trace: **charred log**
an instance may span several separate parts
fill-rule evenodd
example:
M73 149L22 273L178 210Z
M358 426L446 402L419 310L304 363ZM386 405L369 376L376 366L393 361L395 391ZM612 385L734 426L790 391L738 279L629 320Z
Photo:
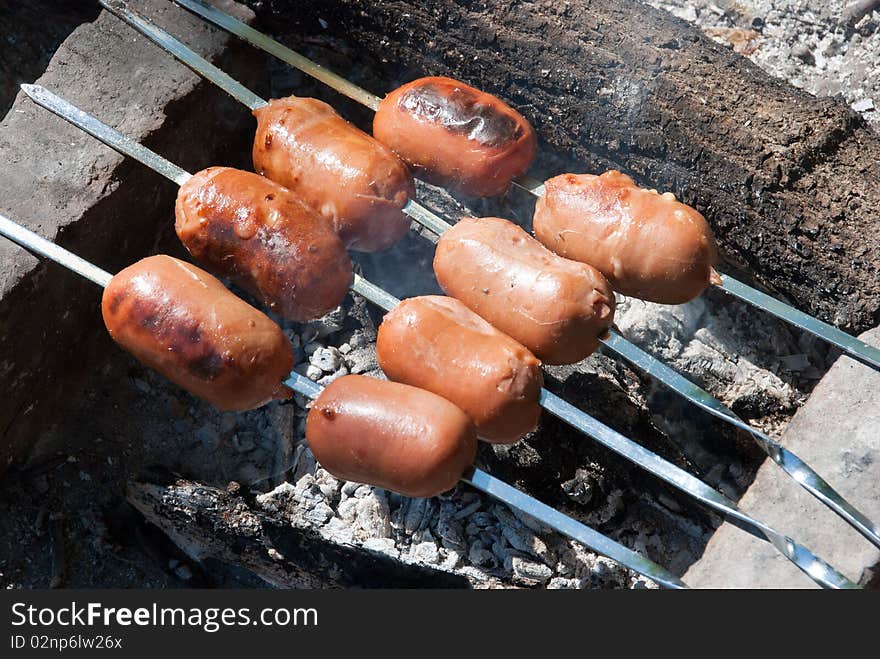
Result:
M425 586L444 587L468 587L467 579L449 573L396 561L382 554L331 542L319 535L314 527L295 523L295 518L252 507L236 486L224 490L185 480L177 480L170 483L134 482L129 485L127 499L148 521L163 531L178 547L195 560L212 559L248 570L270 585L280 588L401 587Z
M352 0L298 3L250 1L265 25L294 45L379 93L420 75L452 75L504 97L533 121L542 141L542 155L534 170L537 175L616 168L631 174L643 185L670 191L705 214L715 229L727 270L767 288L805 310L850 331L861 331L880 323L880 244L874 231L880 199L880 138L839 99L814 97L764 73L751 63L677 18L639 3L526 1L396 0L380 3Z

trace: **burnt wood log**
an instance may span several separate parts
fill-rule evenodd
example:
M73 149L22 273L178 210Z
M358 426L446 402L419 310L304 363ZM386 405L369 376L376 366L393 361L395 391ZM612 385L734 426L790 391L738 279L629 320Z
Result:
M533 173L545 176L567 171L599 171L615 167L634 176L641 185L670 191L705 214L716 232L726 269L849 331L859 332L880 323L880 250L876 219L880 201L880 137L839 99L815 97L767 75L750 62L671 15L636 2L530 0L390 0L380 3L363 0L328 0L304 3L252 0L263 25L294 45L379 93L420 75L451 75L506 98L533 122L541 138L541 155Z
M148 521L160 529L187 555L198 561L210 558L248 570L271 586L280 588L404 587L427 586L453 588L469 587L467 579L451 573L396 561L382 554L332 542L320 536L315 528L280 511L270 512L253 507L236 486L225 490L181 479L170 482L155 482L151 480L130 482L126 499Z

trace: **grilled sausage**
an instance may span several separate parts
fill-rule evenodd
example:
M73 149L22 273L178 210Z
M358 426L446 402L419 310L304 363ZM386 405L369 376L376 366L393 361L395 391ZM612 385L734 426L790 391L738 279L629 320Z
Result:
M703 216L692 208L675 200L673 195L639 188L630 177L616 171L608 171L599 176L565 174L545 181L546 192L537 202L534 218L534 232L540 241L560 255L592 265L601 271L617 291L626 295L664 304L681 304L699 295L710 282L717 256L716 245L711 230Z
M217 276L227 277L257 297L272 310L291 320L304 321L319 317L334 309L343 299L353 278L351 263L344 246L329 224L284 187L256 174L225 167L212 167L197 173L180 188L176 204L176 233L191 254Z
M374 118L373 133L377 139L387 145L425 179L442 186L455 188L474 196L496 196L505 193L511 180L525 173L534 159L537 145L535 132L523 116L497 98L453 79L441 77L429 77L415 80L393 91L381 101Z
M412 175L404 164L389 148L343 119L327 104L317 99L291 97L273 101L254 111L258 124L253 150L253 163L256 171L293 191L331 223L345 244L351 249L370 252L386 249L399 240L409 229L411 222L401 209L414 194Z
M338 478L375 485L412 497L431 497L452 488L476 456L476 430L464 412L450 402L432 393L406 385L350 374L334 381L317 398L307 418L306 437L313 452L324 468Z
M478 219L468 218L460 221L442 236L436 247L434 269L439 284L447 294L458 299L497 328L523 344L545 363L554 364L574 363L590 355L598 346L598 339L612 324L615 304L612 288L601 274L590 266L558 257L519 227L506 220L491 217Z
M499 331L456 299L442 296L425 296L404 300L385 316L379 329L376 346L379 365L390 379L431 391L458 405L473 421L481 438L494 443L513 443L536 428L540 413L538 398L543 382L540 362L521 344Z
M169 256L159 255L146 258L126 268L113 277L103 293L102 310L104 322L113 340L145 364L196 396L223 410L245 410L255 408L273 399L290 397L291 391L281 383L293 367L293 355L291 345L278 326L265 315L232 294L217 279L199 268Z

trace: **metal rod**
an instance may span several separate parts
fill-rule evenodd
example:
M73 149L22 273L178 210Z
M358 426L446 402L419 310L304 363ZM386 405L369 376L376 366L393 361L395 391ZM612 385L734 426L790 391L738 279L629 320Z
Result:
M122 154L131 157L181 186L191 177L189 173L142 145L103 123L41 86L22 83L21 88L34 102L76 126Z
M412 219L439 237L448 230L452 228L452 225L438 215L411 198L401 210Z
M340 93L373 110L378 108L380 98L370 93L337 74L314 62L247 25L232 16L205 3L192 0L173 0L180 6L200 16L218 27L238 36L255 46L290 64L310 76L322 82Z
M804 461L769 436L749 425L717 399L668 366L614 332L602 340L605 346L637 367L683 396L705 411L749 433L766 454L795 481L856 529L875 546L880 547L880 531L876 525L853 506Z
M783 320L797 327L821 338L838 347L851 357L870 367L880 370L880 349L864 342L829 324L796 309L728 275L719 273L722 282L717 285L720 289L746 302L758 307Z
M398 305L400 300L378 286L356 274L351 289L372 303L386 311L390 311Z
M342 93L375 110L379 99L337 75L333 74L269 37L248 26L220 10L210 6L200 0L171 0L176 3L221 28L240 37ZM779 318L839 347L848 355L880 371L880 349L869 345L834 327L806 314L727 275L721 275L722 281L720 288L750 304L769 312ZM529 176L523 176L512 181L514 185L539 198L545 191L543 183ZM358 94L366 94L367 100L360 99ZM322 77L314 73L318 68L322 73Z
M258 109L267 105L266 101L215 66L194 52L177 39L128 7L128 3L121 0L100 0L100 5L136 29L197 73L209 78L215 85L252 110Z
M544 183L538 180L528 176L522 176L512 180L513 185L525 191L538 197L542 196L545 191Z
M27 250L35 254L49 259L88 279L103 288L107 286L112 278L112 275L76 255L0 214L0 234Z
M817 583L826 588L855 587L847 578L803 547L764 524L746 515L731 501L692 475L648 451L632 440L602 424L597 420L546 390L542 390L540 402L547 410L619 454L674 486L738 522L757 537L766 539ZM143 163L149 166L158 161L161 166L177 167L145 148L129 149L134 142L58 97L50 94L51 103L44 106L68 120L68 112L77 119L71 123L81 127L89 126L91 134L112 147L122 151L118 144L124 145L124 152L137 158L144 157ZM384 295L378 304L389 304L394 298L360 278L353 283L368 297L378 290Z
M554 415L596 439L605 446L629 459L667 482L688 493L705 504L721 512L737 525L757 537L766 539L781 553L821 586L828 588L859 588L855 584L819 557L774 529L742 512L735 503L687 472L673 465L579 410L549 391L541 390L541 405Z
M652 561L551 507L541 502L482 470L475 468L463 477L462 481L516 509L531 516L565 536L570 538L638 573L647 576L664 587L677 589L688 588L685 584L662 568Z

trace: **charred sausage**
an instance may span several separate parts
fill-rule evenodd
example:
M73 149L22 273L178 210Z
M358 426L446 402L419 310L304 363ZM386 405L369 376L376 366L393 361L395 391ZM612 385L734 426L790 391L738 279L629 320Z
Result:
M273 399L290 397L291 391L281 383L293 367L293 355L291 345L278 326L265 315L232 294L215 278L199 268L169 256L159 255L146 258L126 268L113 277L103 293L102 312L106 327L113 340L145 364L196 396L223 410L245 410L255 408Z
M351 249L370 252L386 249L399 240L409 229L411 221L401 210L414 193L412 176L404 163L386 146L343 119L327 104L317 99L291 97L272 101L265 106L254 111L258 124L253 150L253 163L257 172L290 189L332 224L345 244Z
M600 272L590 266L558 257L519 227L506 220L491 218L465 218L443 235L437 245L434 261L434 270L439 284L447 294L458 299L497 328L523 344L544 362L551 364L575 363L597 350L599 337L605 333L612 323L615 303L612 289Z
M353 278L351 263L343 245L332 226L285 188L257 174L224 167L212 167L197 173L181 187L177 197L175 226L178 236L191 254L217 276L226 277L257 297L272 310L290 320L304 321L323 316L341 303Z
M450 402L432 393L411 386L350 374L334 381L317 398L307 418L306 437L313 452L324 468L338 478L375 485L412 497L428 497L437 495L453 487L474 459L477 445L475 429L464 412Z
M505 193L512 179L522 175L528 170L535 156L537 142L534 130L524 117L496 97L455 80L443 77L429 77L415 80L396 89L382 100L374 117L373 132L376 139L386 144L426 180L445 187L452 187L474 196L495 196Z
M456 299L442 296L423 296L404 300L384 317L378 333L376 348L379 365L389 379L428 390L445 398L460 407L473 421L481 438L494 443L513 443L536 428L540 414L538 399L543 382L540 363L529 350L491 325Z
M534 218L534 232L540 241L560 255L592 265L601 271L616 290L625 295L665 304L681 304L699 295L710 282L717 256L715 240L705 218L694 209L677 201L671 193L659 194L655 191L639 188L630 177L616 171L608 171L599 176L566 174L545 181L546 192L537 202Z

